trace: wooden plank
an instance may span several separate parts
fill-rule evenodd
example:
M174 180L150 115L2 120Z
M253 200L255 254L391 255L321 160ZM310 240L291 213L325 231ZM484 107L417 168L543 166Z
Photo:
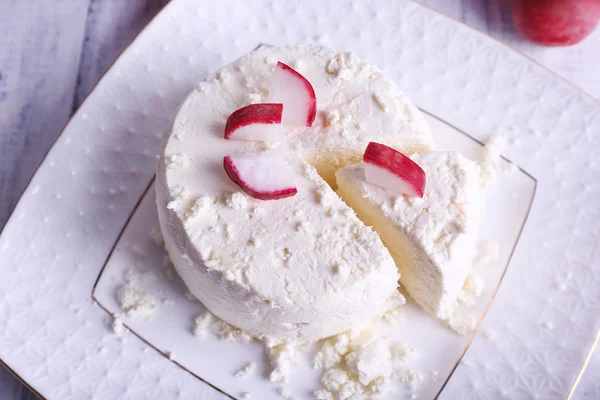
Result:
M44 155L62 129L71 114L75 86L88 7L88 0L42 2L34 0L21 0L14 2L0 2L0 24L2 31L0 38L0 227L2 227L19 196ZM4 400L35 399L34 395L6 370L0 367L0 398Z
M0 25L5 33L0 39L0 54L6 55L0 58L0 228L6 222L9 213L32 174L75 108L79 105L103 73L154 15L166 4L169 0L132 0L117 2L109 0L42 2L28 0L0 3ZM0 369L0 398L8 400L27 400L36 398L28 389L24 387L7 371Z
M67 121L71 113L75 86L89 1L51 1L21 0L0 2L0 24L2 31L0 38L0 227L4 224L17 199L41 160Z
M16 400L20 399L23 387L21 383L7 370L1 367L0 368L0 399L5 400Z
M92 0L86 28L85 39L75 100L75 104L79 105L87 95L101 76L121 53L135 38L143 28L169 0L133 0L123 1L101 0Z

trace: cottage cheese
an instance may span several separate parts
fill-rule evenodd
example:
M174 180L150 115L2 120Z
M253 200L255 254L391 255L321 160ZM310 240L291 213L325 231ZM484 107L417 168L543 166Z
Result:
M459 316L453 315L447 320L449 328L458 334L464 336L471 332L475 329L477 321L476 317L472 315L465 315Z
M127 329L124 325L123 321L119 315L115 315L113 318L111 326L114 334L120 337L123 337L127 331Z
M256 363L249 363L235 374L236 377L244 378L254 373L257 367Z
M471 306L475 304L476 298L480 296L485 288L485 284L482 277L476 273L472 273L467 276L463 288L458 297L458 302L464 305Z
M427 183L423 199L399 196L390 191L366 182L362 163L340 169L337 174L338 192L366 223L374 227L392 254L401 273L401 282L409 293L426 311L440 319L446 319L450 317L466 278L470 271L474 255L479 222L479 192L476 164L456 152L430 152L415 155L411 158L426 171Z
M498 261L499 257L499 242L491 240L483 242L480 246L479 254L476 259L476 264L483 267L492 264L497 261Z
M163 144L158 164L156 189L159 218L166 246L176 269L192 293L218 317L256 337L265 337L278 342L293 340L315 340L344 331L356 324L377 317L388 308L389 299L396 293L398 276L393 260L376 233L364 225L326 183L335 187L335 173L338 168L359 161L369 141L376 140L409 152L431 149L432 141L427 125L417 108L381 71L353 54L335 52L316 46L295 46L278 48L261 48L241 58L198 86L182 105ZM225 175L222 165L224 155L266 149L266 143L223 140L223 127L230 113L252 101L266 97L273 66L279 60L291 65L302 64L301 72L312 84L317 95L318 115L312 128L285 127L279 148L289 161L298 191L297 196L275 201L260 201L248 197Z
M422 375L403 365L395 365L394 362L404 362L408 358L417 354L416 350L399 343L389 343L389 339L378 337L376 333L370 329L360 330L355 329L335 336L325 341L320 351L315 358L314 366L325 369L320 382L324 388L313 392L315 398L323 400L344 399L369 400L380 399L388 389L390 380L395 380L410 384L413 388L423 379Z
M119 288L117 292L117 299L121 308L129 318L140 318L145 317L147 318L153 315L157 308L157 302L155 297L140 288L135 281L130 281Z
M517 166L503 159L501 153L506 148L506 139L500 135L495 135L488 140L482 150L478 163L480 167L480 183L482 188L488 188L501 176L506 173L516 172L519 168Z

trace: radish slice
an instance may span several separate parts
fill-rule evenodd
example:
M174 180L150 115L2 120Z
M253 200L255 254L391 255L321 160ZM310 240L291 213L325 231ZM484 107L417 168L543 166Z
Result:
M271 103L283 103L284 107L282 122L285 124L311 127L316 115L316 96L313 88L309 81L299 73L292 68L282 62L278 62L276 69L271 80L268 99L267 101Z
M283 104L264 103L262 104L252 104L241 108L235 111L228 117L225 129L224 138L231 140L254 141L277 141L281 139L282 129L281 125L283 110Z
M224 167L229 178L251 197L262 200L270 200L279 199L292 196L297 193L297 189L294 184L294 176L292 168L287 163L283 156L276 149L272 149L262 152L251 152L232 155L224 157Z
M412 197L417 197L422 198L425 190L426 180L426 175L422 168L408 157L392 148L375 142L370 142L365 151L363 158L365 165L365 176L367 181L375 185Z

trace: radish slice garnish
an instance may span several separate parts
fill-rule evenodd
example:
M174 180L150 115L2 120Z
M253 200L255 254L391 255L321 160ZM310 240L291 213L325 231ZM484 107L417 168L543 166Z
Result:
M422 198L425 190L426 180L426 175L422 168L408 157L394 149L379 143L371 142L365 151L363 158L365 165L365 176L367 181L373 184L401 194L405 194L412 197L418 197Z
M270 103L282 103L284 106L282 122L286 124L311 127L316 115L316 96L313 88L309 81L303 76L292 68L282 62L278 62L276 69L271 79L269 94L267 101Z
M292 196L297 193L297 189L294 183L294 174L292 169L287 163L284 157L276 149L273 149L262 152L257 152L241 153L224 157L224 167L229 178L251 197L262 200L268 200L279 199Z
M231 140L256 141L277 141L281 140L282 130L281 124L283 111L283 104L279 103L263 103L261 104L251 104L234 111L228 118L226 124L224 138Z

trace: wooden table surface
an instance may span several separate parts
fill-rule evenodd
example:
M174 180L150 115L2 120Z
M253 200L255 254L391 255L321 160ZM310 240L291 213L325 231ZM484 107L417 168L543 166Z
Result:
M0 2L0 113L0 227L3 226L26 184L49 148L68 120L105 70L137 34L168 0L8 0ZM573 83L596 98L600 98L600 28L580 44L566 48L543 48L522 40L512 26L509 0L421 0L427 5L476 28L519 50ZM32 393L4 369L0 366L0 400L37 399ZM600 399L600 386L595 379L584 379L574 398ZM585 376L600 377L600 352L596 351Z

